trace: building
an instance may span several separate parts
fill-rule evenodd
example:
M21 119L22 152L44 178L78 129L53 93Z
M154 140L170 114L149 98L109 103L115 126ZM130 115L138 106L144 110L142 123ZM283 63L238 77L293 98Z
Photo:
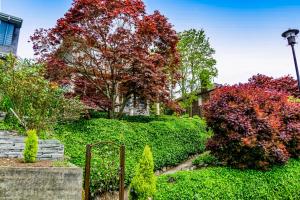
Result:
M134 98L131 98L127 103L124 109L124 113L131 116L140 115L149 116L150 114L150 109L149 102L147 101L138 99L138 97L135 101Z
M216 89L223 86L220 84L214 83L214 87L212 89L204 90L197 92L196 95L197 98L192 103L190 110L188 110L185 112L191 116L199 115L197 116L203 117L203 105L208 101L209 101L211 93ZM185 97L181 97L175 100L180 103L181 102L186 99L183 98Z
M195 101L193 101L192 106L192 116L197 115L201 117L203 117L203 104L205 104L210 98L210 94L215 90L213 89L209 89L211 90L207 90L200 92L197 93L197 98L199 98Z
M201 92L197 92L196 95L197 99L193 101L191 106L190 109L186 110L186 114L189 114L189 116L193 116L197 115L201 117L203 117L203 111L202 107L204 103L205 103L209 100L210 94L215 89L209 89L211 90L206 90ZM184 96L179 98L175 100L180 103L181 102L185 100Z
M20 18L16 17L0 12L0 56L2 57L6 55L7 54L12 53L15 55L17 54L17 50L19 37L20 31L22 24L23 20Z

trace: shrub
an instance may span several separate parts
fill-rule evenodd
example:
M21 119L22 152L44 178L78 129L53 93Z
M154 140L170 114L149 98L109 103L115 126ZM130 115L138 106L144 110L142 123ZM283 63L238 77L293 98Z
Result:
M150 147L146 145L141 159L140 160L138 165L134 176L130 185L130 190L129 199L132 200L147 200L153 196L156 190L156 177L153 170L154 170L154 165L152 153Z
M148 123L141 123L99 118L100 119L82 120L68 124L58 125L55 130L54 136L62 142L65 146L65 155L70 157L70 162L78 166L84 167L85 161L85 145L94 143L100 141L113 141L119 144L124 142L126 147L126 165L125 182L128 186L133 177L136 166L146 144L152 147L154 163L154 169L158 170L166 166L171 166L176 165L186 159L191 155L203 152L205 148L205 143L210 135L206 130L206 125L204 121L200 119L180 118L163 116L157 121L152 121ZM106 177L102 173L104 169L100 169L96 161L103 158L102 152L97 151L93 153L92 169L97 169L91 171L93 180L91 184L94 191L101 184L107 184ZM109 157L110 160L118 160L118 154L114 154ZM123 140L120 136L120 133L124 135ZM110 185L102 185L103 188ZM115 188L119 188L116 183ZM118 173L112 171L109 173Z
M276 166L270 171L244 170L233 169L228 167L215 167L205 168L198 170L183 172L179 172L175 174L160 176L157 181L157 191L155 196L155 200L169 200L212 199L220 199L224 200L241 199L253 199L257 200L262 199L300 199L300 160L291 159L287 165L283 166Z
M86 108L80 101L78 97L74 97L66 98L63 96L63 93L61 93L58 100L57 109L59 109L59 111L55 117L56 117L56 121L60 122L61 123L79 120L81 118L82 114L86 112L85 110Z
M161 115L160 116L156 115L144 116L146 115L132 115L134 116L126 115L122 115L120 118L120 120L123 120L129 122L147 123L154 121L166 121L170 120L171 116L167 116ZM93 118L102 118L109 119L108 113L107 112L91 110L89 112L90 117Z
M254 87L251 85L247 84L245 85L238 85L222 87L214 92L210 100L205 106L205 114L208 124L213 130L215 134L207 143L207 149L221 161L233 166L241 168L253 168L266 169L274 164L282 164L286 162L290 155L286 146L289 140L289 135L283 135L284 131L282 126L284 121L281 116L288 104L287 97L285 94L274 91L265 90L261 88ZM294 133L298 135L299 131Z
M284 140L291 157L298 158L300 157L300 102L294 101L296 102L291 102L287 104L284 108L282 115L282 125L280 134L280 138Z
M199 167L204 166L210 166L217 165L218 163L218 161L216 157L212 155L211 155L209 151L207 151L205 152L200 155L195 159L194 159L192 163L194 164L192 165L201 166Z
M296 80L291 76L285 76L275 79L273 77L269 77L264 75L259 74L254 76L249 79L249 84L255 87L256 87L267 90L273 90L278 92L282 92L292 96L300 98L300 92L298 88L297 80Z
M26 139L25 140L24 158L24 161L27 163L31 163L35 162L37 156L38 146L38 139L37 134L35 130L29 130L28 132L27 130L27 135L28 135Z
M78 100L74 99L67 99L64 97L63 90L61 89L55 84L48 81L44 78L44 66L35 63L29 60L18 60L12 55L8 55L5 59L0 61L0 110L3 110L9 113L8 118L13 119L13 123L19 123L26 129L36 129L38 133L42 130L47 130L52 128L58 120L78 119L84 108ZM14 116L18 116L18 121Z

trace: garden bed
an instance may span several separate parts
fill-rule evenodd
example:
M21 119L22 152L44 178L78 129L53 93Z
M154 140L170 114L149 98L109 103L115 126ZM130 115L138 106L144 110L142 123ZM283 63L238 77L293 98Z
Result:
M49 161L41 161L33 163L26 163L22 160L24 159L5 158L1 158L0 161L0 167L20 167L24 168L33 167L53 167L53 162L48 160Z
M159 177L157 186L158 188L155 199L160 200L176 200L180 199L184 200L195 199L222 199L226 200L237 199L300 199L300 160L290 160L288 164L284 166L278 166L269 171L243 170L234 169L227 167L210 167L194 171L180 172L170 175L163 175Z
M23 168L40 167L72 167L76 166L72 164L65 161L55 161L45 160L32 163L26 163L22 160L24 159L10 158L0 158L0 167L18 167Z

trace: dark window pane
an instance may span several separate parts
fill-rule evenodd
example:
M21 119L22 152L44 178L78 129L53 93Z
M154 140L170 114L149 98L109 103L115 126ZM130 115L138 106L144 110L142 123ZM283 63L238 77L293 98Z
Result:
M0 45L4 45L5 36L6 32L7 23L6 23L2 21L0 23Z
M6 22L0 21L0 45L5 45L10 46L12 43L13 34L14 30L14 25Z
M4 43L4 45L10 45L12 44L12 40L13 36L14 26L12 24L8 24L7 26L6 35Z

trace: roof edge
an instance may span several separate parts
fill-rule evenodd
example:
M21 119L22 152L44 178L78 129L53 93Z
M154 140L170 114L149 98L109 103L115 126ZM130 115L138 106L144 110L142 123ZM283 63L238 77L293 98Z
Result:
M21 18L10 15L0 12L0 20L14 24L17 28L21 28L23 22L23 18L22 20Z

